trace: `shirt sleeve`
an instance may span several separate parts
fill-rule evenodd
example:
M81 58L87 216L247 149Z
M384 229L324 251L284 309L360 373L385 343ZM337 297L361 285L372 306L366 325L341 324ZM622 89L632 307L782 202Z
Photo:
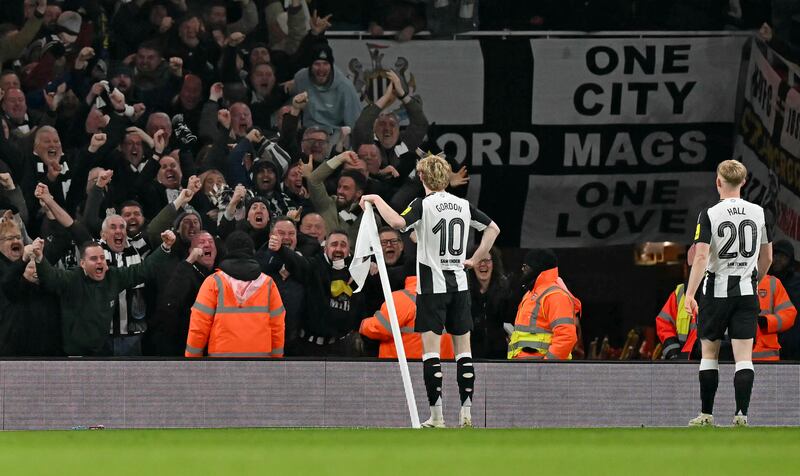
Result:
M709 217L706 209L704 209L699 215L696 229L694 239L694 243L703 243L710 244L712 235L710 218Z
M764 224L762 228L761 233L762 238L761 240L761 244L765 244L773 242L773 228L772 224L767 222L766 218L766 214L764 212ZM762 211L763 214L763 208Z
M413 228L422 218L422 200L419 198L415 198L406 208L401 214L405 221L405 229Z
M470 213L471 217L470 226L478 231L483 231L491 224L492 220L483 212L470 204Z

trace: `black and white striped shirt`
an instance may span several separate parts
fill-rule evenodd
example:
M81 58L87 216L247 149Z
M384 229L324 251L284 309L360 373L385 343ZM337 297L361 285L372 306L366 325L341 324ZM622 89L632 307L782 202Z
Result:
M416 199L401 213L406 223L406 229L413 228L417 235L417 292L421 294L436 294L468 290L468 282L463 263L466 258L469 227L483 232L492 221L488 216L471 205L468 201L443 191L432 193L421 199Z
M110 334L116 336L142 334L147 328L145 319L146 315L146 305L144 293L144 284L140 284L124 290L119 293L115 306L114 316L111 323ZM119 268L128 267L142 262L142 258L137 249L128 242L121 253L116 253L101 239L100 243L104 251L108 266Z
M761 245L771 242L770 232L765 222L764 212L761 207L740 198L730 198L721 201L716 205L700 212L695 235L695 242L710 244L709 261L701 288L704 296L720 298L755 295L757 291L757 264Z

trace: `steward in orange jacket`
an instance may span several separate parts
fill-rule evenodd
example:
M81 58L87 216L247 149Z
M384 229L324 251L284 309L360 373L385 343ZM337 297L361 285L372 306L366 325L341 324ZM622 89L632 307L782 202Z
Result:
M228 253L219 270L204 280L191 311L190 325L185 353L185 357L202 357L206 346L210 357L283 357L285 310L277 287L271 278L261 272L259 263L254 259L253 241L246 233L237 231L231 234L226 241Z
M558 276L557 259L553 251L541 249L529 252L523 265L524 277L535 278L530 288L519 305L508 349L508 359L571 359L571 352L577 342L577 319L582 307L580 301L571 294Z
M656 318L656 330L663 347L662 352L662 358L669 360L678 358L689 359L694 341L688 344L687 340L691 331L696 331L696 320L685 309L684 303L685 293L685 283L680 283L671 294ZM688 279L695 253L695 246L693 245L687 249L686 260L683 271L685 280Z
M759 302L761 311L758 318L758 325L754 341L753 356L753 361L780 361L780 347L777 334L791 328L794 324L797 312L780 280L774 276L765 275L759 284L758 289ZM683 346L682 356L691 352L697 340L696 322L693 315L686 342Z
M405 280L405 288L392 293L406 356L409 359L421 359L423 354L421 334L414 331L416 312L416 288L417 280L416 276L408 276ZM385 302L374 316L362 320L359 332L366 337L380 342L378 357L384 359L397 359L397 354L390 325L388 308ZM454 354L451 335L443 333L441 337L441 347L440 351L442 360L454 360Z
M662 356L668 360L679 358L689 359L696 337L696 321L693 316L687 313L684 306L685 285L681 282L671 294L656 318L656 326L657 334L663 345ZM690 333L693 337L690 343L689 338Z

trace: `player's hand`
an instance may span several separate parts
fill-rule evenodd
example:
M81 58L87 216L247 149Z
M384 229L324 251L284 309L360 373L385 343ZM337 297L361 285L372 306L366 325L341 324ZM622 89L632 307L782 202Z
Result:
M698 304L694 296L685 295L684 301L685 311L689 314L693 316L697 315L698 308Z
M465 259L463 263L464 268L466 269L470 269L474 268L474 263L473 259Z
M363 195L360 200L360 205L362 209L366 208L366 203L369 202L374 204L380 198L378 195L374 194L369 194L367 195Z

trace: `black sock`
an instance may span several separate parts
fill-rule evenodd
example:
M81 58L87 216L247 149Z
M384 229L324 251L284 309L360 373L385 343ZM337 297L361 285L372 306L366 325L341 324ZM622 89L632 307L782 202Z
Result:
M430 407L441 403L442 387L442 375L441 362L439 357L425 359L423 362L423 367L424 381Z
M461 404L463 406L471 406L475 377L473 363L471 356L467 356L457 359L457 381L459 389Z
M740 411L742 415L747 415L754 381L754 371L751 369L742 369L735 372L734 381L734 385L736 405L736 410L735 414L738 415Z
M713 408L715 396L718 387L719 373L717 369L699 370L700 391L702 406L701 413L713 414Z

